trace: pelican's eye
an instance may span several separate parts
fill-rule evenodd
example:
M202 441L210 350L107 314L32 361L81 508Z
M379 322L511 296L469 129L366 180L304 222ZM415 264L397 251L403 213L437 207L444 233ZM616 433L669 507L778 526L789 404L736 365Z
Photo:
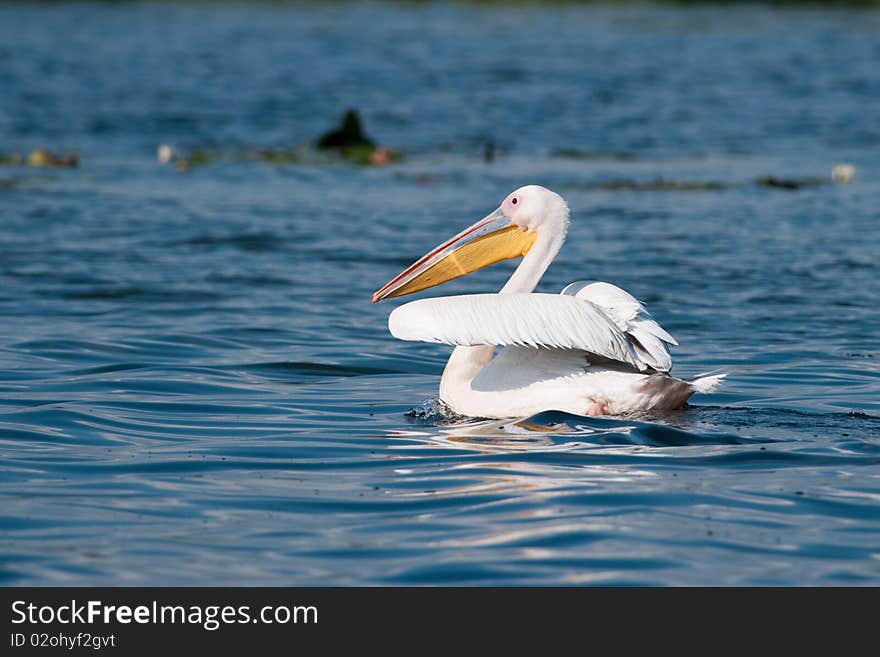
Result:
M517 205L518 203L518 198L514 196L513 198L512 196L511 203L513 205Z

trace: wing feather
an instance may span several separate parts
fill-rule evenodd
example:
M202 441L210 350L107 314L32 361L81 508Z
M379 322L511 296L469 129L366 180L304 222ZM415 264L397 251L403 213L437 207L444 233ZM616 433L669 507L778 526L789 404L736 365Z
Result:
M521 346L581 350L643 369L649 365L640 356L632 341L600 307L576 295L535 294L481 294L421 299L396 308L389 317L389 329L394 336L400 339L463 345Z
M569 285L562 291L562 295L569 295L588 302L600 308L630 340L634 349L644 363L658 371L670 371L672 363L669 347L678 345L677 341L661 327L640 302L621 288L605 282L579 281Z

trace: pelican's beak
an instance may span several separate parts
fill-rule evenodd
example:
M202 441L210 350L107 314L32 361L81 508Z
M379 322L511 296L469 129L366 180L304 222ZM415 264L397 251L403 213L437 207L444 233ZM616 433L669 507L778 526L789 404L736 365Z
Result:
M423 290L470 273L503 260L527 255L537 237L536 233L521 229L500 208L429 252L402 272L373 294L372 298L373 304L386 298L401 296Z

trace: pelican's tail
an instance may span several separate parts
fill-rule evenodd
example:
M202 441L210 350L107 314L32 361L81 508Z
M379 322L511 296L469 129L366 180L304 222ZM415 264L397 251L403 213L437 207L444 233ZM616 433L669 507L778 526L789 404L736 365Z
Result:
M715 392L722 383L727 375L726 373L720 373L718 374L707 374L701 375L687 383L694 392L706 394Z

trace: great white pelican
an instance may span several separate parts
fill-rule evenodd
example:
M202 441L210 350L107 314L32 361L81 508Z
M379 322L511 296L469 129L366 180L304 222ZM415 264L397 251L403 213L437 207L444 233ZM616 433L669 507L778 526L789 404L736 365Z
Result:
M439 399L456 414L490 418L524 417L550 409L591 416L680 409L694 392L711 392L725 375L704 376L688 382L668 375L672 365L669 347L677 344L635 297L610 283L581 281L569 284L560 294L534 293L534 289L564 243L569 222L569 210L563 198L546 188L529 184L511 193L496 210L427 253L373 294L372 302L421 291L506 259L522 257L522 261L498 294L476 294L420 299L398 307L389 315L389 331L398 339L455 344L440 381Z

